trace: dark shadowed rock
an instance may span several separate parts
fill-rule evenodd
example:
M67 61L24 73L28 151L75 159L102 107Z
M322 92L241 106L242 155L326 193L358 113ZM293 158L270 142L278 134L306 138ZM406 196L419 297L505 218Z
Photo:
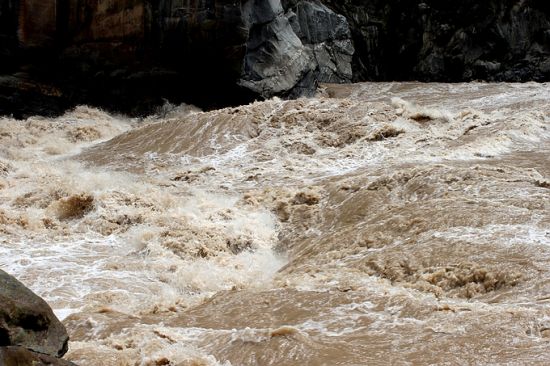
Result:
M74 363L50 356L34 352L22 347L11 346L9 347L0 347L0 365L5 366L77 366Z
M550 81L549 65L550 53L550 2L543 0L489 0L485 1L467 0L458 1L448 0L323 0L324 4L346 17L350 23L356 50L353 64L355 80L385 80L464 81L479 79L491 81Z
M312 95L318 82L340 82L374 80L468 81L479 79L491 81L550 81L550 3L546 0L489 0L485 1L465 0L206 0L201 1L137 0L0 0L0 113L22 118L33 114L56 115L77 104L88 104L136 115L148 114L168 99L173 103L188 102L207 109L246 103L258 98L274 96L291 97Z
M313 94L318 81L345 82L351 80L351 62L353 50L349 28L345 18L336 14L317 0L301 1L283 4L280 0L260 0L158 1L136 0L108 1L84 0L0 0L0 52L6 65L0 65L0 114L11 114L20 119L32 114L55 115L76 104L90 104L137 115L147 113L167 99L175 103L186 102L209 108L245 103L260 97L280 96L289 97Z
M59 357L63 356L68 348L68 336L65 328L55 316L52 310L46 302L36 295L15 278L0 270L0 314L0 346L21 346L36 352Z

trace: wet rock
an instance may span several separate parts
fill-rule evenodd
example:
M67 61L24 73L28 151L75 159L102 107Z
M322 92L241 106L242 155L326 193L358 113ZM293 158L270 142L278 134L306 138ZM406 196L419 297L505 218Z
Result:
M31 351L23 347L11 346L7 347L0 347L0 364L4 366L25 366L29 365L36 366L76 366L74 363L51 356Z
M354 51L349 26L346 18L335 13L318 1L290 1L254 2L247 3L250 8L248 19L250 30L241 84L265 97L280 94L292 96L313 95L316 89L317 82L350 82L352 77L351 61Z
M0 316L0 347L15 346L20 346L36 352L58 357L63 356L67 351L69 338L64 326L55 316L52 310L46 302L36 295L15 278L0 270ZM16 349L7 350L3 349L3 354L9 356L11 360L15 360L19 357L31 357L24 352ZM28 365L33 363L18 363Z
M319 82L328 82L339 83L352 81L352 73L351 64L353 55L355 51L351 37L351 33L347 19L343 16L335 13L320 2L316 1L299 1L288 9L295 13L294 22L292 22L294 30L303 43L312 49L317 64L319 69L316 77Z
M239 83L265 97L269 97L279 93L288 93L310 72L316 67L314 61L312 52L304 46L293 30L289 21L283 13L279 1L280 13L271 12L275 17L266 23L260 23L266 16L262 16L257 19L252 19L244 65L244 74Z

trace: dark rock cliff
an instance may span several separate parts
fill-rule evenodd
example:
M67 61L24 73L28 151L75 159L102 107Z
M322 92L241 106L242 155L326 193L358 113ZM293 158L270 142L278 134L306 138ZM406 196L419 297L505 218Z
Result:
M484 2L439 0L241 0L0 0L0 113L22 117L32 114L57 114L74 105L85 103L134 114L147 113L167 99L175 103L186 102L209 108L242 103L261 97L311 95L317 82L341 82L368 80L467 81L475 79L517 81L550 80L550 4L543 0L489 0Z
M327 5L347 17L352 29L356 50L353 67L355 80L404 80L443 81L467 81L477 79L492 81L507 81L550 80L550 2L543 0L489 0L485 1L465 0L457 1L447 0L324 0Z
M276 95L287 95L291 96L310 95L314 92L316 82L349 82L352 78L351 62L354 51L349 26L346 18L335 13L318 1L298 1L291 3L276 1L257 0L246 3L243 9L245 22L249 30L244 61L244 66L240 81L241 85L265 97Z
M165 98L175 102L186 102L209 108L241 103L272 95L293 96L313 94L316 81L347 82L351 80L352 40L347 21L316 0L300 1L286 7L278 0L251 0L243 1L217 0L40 0L0 0L2 27L1 52L6 54L0 75L0 114L12 113L19 118L33 113L56 114L71 105L85 103L136 114L149 112Z

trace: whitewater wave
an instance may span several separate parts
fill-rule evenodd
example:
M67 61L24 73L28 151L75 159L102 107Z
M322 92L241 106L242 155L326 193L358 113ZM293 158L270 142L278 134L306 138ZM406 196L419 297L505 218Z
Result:
M546 103L550 94L548 84L485 84L368 83L352 85L325 85L317 98L286 101L275 99L205 113L190 106L165 106L157 115L142 119L130 119L83 106L55 119L33 117L23 121L1 118L0 129L0 267L13 274L48 301L67 326L72 342L67 358L85 365L233 365L376 364L381 362L433 364L476 363L517 363L544 364L548 346L550 237L550 143L550 115Z

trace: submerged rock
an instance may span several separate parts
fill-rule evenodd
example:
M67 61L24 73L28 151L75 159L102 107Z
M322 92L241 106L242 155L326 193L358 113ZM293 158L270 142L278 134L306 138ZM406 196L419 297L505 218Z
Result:
M0 316L0 347L13 346L20 346L36 352L57 357L63 356L67 352L69 338L65 328L56 317L48 304L12 276L0 270ZM14 349L8 350L4 349L2 355L7 355L13 359L19 355L24 354L20 357L27 357L25 352Z

